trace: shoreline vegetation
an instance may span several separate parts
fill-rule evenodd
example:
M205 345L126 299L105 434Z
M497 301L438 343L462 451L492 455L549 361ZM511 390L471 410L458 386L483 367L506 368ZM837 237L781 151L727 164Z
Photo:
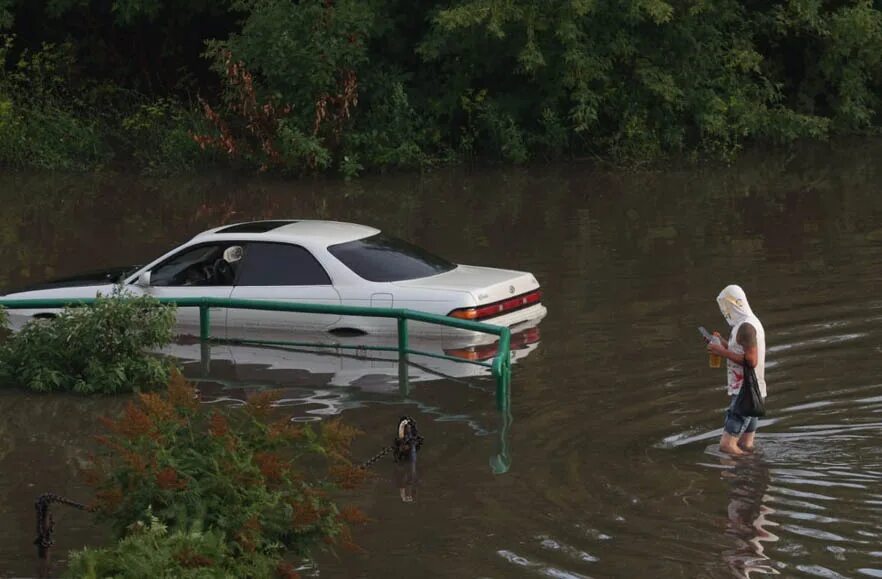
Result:
M512 164L591 158L628 166L675 158L731 160L747 145L778 146L845 135L878 134L882 79L882 12L871 2L769 2L629 0L614 3L583 0L464 0L443 2L390 0L42 0L0 0L0 166L10 169L91 172L129 166L147 174L170 175L213 169L292 175L333 174L352 177L364 172L420 169L479 161Z

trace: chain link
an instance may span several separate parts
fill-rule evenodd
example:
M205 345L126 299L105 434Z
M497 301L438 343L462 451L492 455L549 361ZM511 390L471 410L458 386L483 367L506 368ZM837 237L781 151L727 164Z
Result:
M394 449L394 446L387 446L382 450L371 458L361 464L359 468L363 469L367 469L375 463L381 458L386 455Z

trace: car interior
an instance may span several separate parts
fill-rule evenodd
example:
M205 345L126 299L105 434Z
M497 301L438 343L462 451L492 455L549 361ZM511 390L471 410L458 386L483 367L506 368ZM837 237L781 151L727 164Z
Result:
M239 266L245 251L241 245L221 244L212 244L197 247L181 252L155 268L151 273L151 285L158 286L233 286Z

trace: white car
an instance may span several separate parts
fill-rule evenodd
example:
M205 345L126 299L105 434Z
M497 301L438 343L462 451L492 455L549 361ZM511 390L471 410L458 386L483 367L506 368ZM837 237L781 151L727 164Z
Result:
M200 233L191 240L142 267L112 270L50 282L3 296L4 300L53 298L58 299L88 298L111 293L115 284L121 283L134 294L147 294L159 298L206 297L408 309L505 326L534 325L546 315L537 278L526 272L454 264L369 226L338 222L309 220L270 220L227 225ZM246 339L255 335L280 335L302 330L347 333L387 334L396 332L395 319L320 314L212 308L210 333L213 338ZM197 308L179 308L177 315L180 334L198 334L199 313ZM52 317L58 310L9 310L13 328L33 318ZM410 322L411 331L422 334L449 334L451 330L438 325Z

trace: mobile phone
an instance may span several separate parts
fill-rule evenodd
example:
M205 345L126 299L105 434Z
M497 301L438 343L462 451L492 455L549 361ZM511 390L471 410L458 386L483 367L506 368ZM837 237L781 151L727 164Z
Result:
M701 325L698 329L698 330L707 342L709 343L713 340L714 336L710 333L702 326Z

